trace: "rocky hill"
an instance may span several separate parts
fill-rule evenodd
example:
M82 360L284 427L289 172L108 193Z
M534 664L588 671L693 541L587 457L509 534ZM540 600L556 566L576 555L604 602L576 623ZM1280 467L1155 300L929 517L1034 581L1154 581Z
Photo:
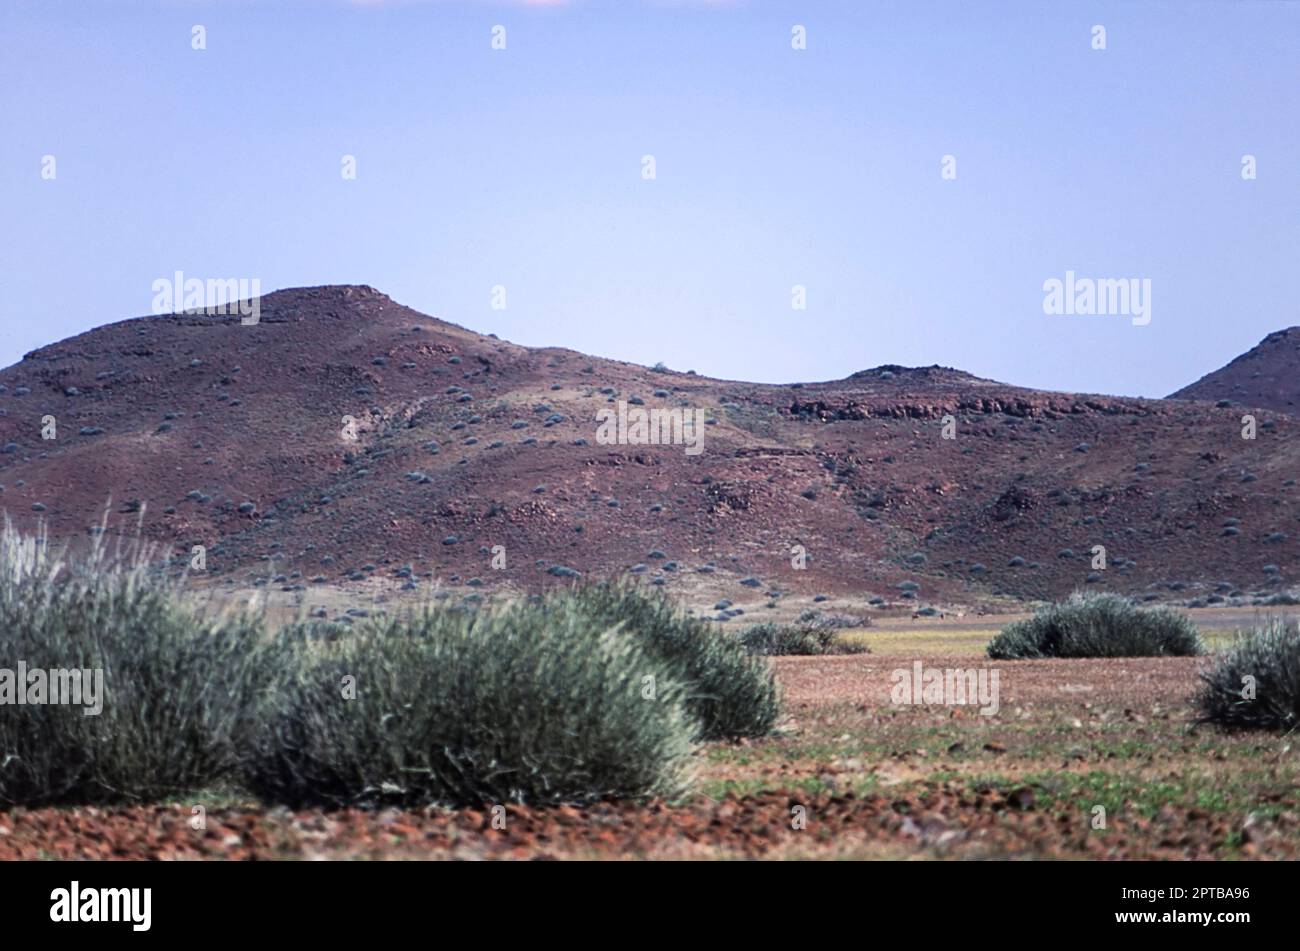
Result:
M1192 384L1172 394L1170 399L1228 400L1245 407L1260 407L1293 414L1300 410L1300 327L1292 327L1270 334L1254 348Z
M524 348L417 313L367 286L332 286L279 291L262 298L260 322L244 326L238 316L176 315L125 320L37 350L0 374L0 506L26 528L43 518L57 537L85 538L111 501L110 532L140 532L181 552L206 546L206 577L217 582L281 586L406 584L436 578L452 586L520 588L629 573L672 590L701 587L734 600L784 593L856 594L943 604L991 597L1042 598L1089 586L1171 598L1279 589L1292 583L1300 543L1297 422L1290 415L1262 413L1256 439L1242 439L1239 410L1209 402L1115 398L1028 390L941 368L879 367L833 382L774 385L729 382L591 357L570 350ZM607 443L600 413L622 404L630 425L641 410L703 412L698 452L677 444ZM1293 353L1291 330L1260 345ZM1213 399L1205 379L1179 394ZM1105 547L1105 569L1092 567L1097 545Z

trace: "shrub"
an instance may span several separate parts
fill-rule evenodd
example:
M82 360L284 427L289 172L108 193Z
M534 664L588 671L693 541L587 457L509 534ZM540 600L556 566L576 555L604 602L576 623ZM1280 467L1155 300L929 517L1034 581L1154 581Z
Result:
M1262 599L1258 603L1267 606L1289 606L1300 605L1300 596L1291 592L1279 592Z
M81 703L6 705L0 713L0 802L9 804L100 803L156 799L221 783L230 777L249 728L244 715L269 666L259 620L252 618L212 619L182 605L177 583L165 581L150 566L151 550L138 545L129 557L108 553L98 537L87 556L51 552L45 534L23 537L6 521L0 540L0 666L16 672L21 661L28 670L92 671L82 684ZM97 704L102 707L98 715L84 715ZM16 676L5 689L17 689Z
M647 594L626 583L612 582L581 587L550 598L553 606L571 598L577 609L609 626L618 623L649 652L669 665L677 678L688 686L687 703L699 723L703 739L712 739L767 735L773 729L781 707L773 671L764 659L751 656L740 642L705 620L687 617L662 594Z
M1075 592L1068 600L1043 608L1031 618L1010 624L991 640L987 648L988 657L996 659L1064 657L1188 656L1203 653L1203 645L1194 624L1185 616L1167 608L1141 609L1120 596L1112 594L1084 594Z
M749 653L766 656L845 654L870 652L864 644L838 640L838 626L833 624L821 624L802 621L790 625L768 622L752 625L740 632L739 639Z
M825 647L834 637L834 631L824 631L825 644L810 625L788 625L771 622L765 622L748 626L739 633L738 639L748 653L767 656L812 655L825 653Z
M746 627L738 636L748 653L766 656L817 655L826 653L835 636L832 630L817 631L809 625L794 625L766 622Z
M1196 699L1200 722L1216 723L1233 729L1260 729L1290 731L1300 725L1300 621L1273 617L1249 631L1239 635L1230 648L1218 654L1212 667L1200 675L1203 685ZM1253 685L1253 697L1243 696L1247 692L1247 684Z
M608 797L674 796L684 789L696 726L684 702L684 688L665 665L633 639L570 605L520 603L468 612L425 607L393 618L371 619L348 637L295 637L294 662L285 666L262 710L245 769L247 786L267 800L289 804L478 804L507 801L582 802Z
M835 613L828 612L820 609L810 609L802 612L796 620L800 623L807 624L817 628L842 629L851 629L869 626L873 623L870 617Z

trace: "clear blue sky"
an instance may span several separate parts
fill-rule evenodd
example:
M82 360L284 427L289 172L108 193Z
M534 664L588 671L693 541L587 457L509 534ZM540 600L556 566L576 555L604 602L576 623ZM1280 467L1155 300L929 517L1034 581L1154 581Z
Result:
M193 277L259 277L264 287L367 282L416 309L527 345L553 345L728 378L775 382L835 378L882 363L950 365L1004 381L1052 389L1159 396L1190 382L1280 328L1300 322L1300 5L1283 3L580 2L191 2L2 0L0 25L0 366L36 347L104 323L150 312L153 280L180 270ZM1153 319L1044 316L1042 282L1070 269L1082 276L1151 278ZM807 286L808 310L791 310L790 287ZM1258 180L1242 181L1241 156L1257 156ZM792 25L807 26L807 51L791 50ZM642 155L656 156L657 180L641 180ZM957 180L940 179L943 155L957 157ZM1091 49L1092 25L1107 27L1107 50ZM490 289L506 286L507 310L490 309ZM506 26L507 50L490 49L493 25ZM206 27L207 50L191 50L192 25ZM56 156L57 179L40 179L44 154ZM356 155L357 180L341 177L343 155Z

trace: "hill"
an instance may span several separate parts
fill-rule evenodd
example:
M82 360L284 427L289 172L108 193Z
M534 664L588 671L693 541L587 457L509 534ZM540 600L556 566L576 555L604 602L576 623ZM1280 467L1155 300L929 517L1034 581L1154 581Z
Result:
M0 506L25 527L43 518L57 537L86 537L112 498L111 532L140 532L181 552L205 545L208 577L225 583L279 586L407 584L434 578L453 586L520 588L628 573L673 590L706 590L728 598L853 593L937 603L1060 596L1082 586L1174 597L1277 590L1288 583L1300 549L1296 478L1300 454L1292 416L1262 417L1256 440L1241 438L1240 411L1210 403L1065 394L1019 388L943 368L879 367L833 382L766 385L732 382L590 357L570 350L518 346L420 314L366 286L332 286L279 291L262 298L260 323L243 326L237 316L170 315L121 321L37 350L0 373ZM600 410L619 412L620 401L631 422L639 410L703 412L699 453L677 445L601 444ZM1106 569L1091 568L1095 545L1106 547ZM46 416L56 421L55 439L41 438Z
M1192 384L1172 394L1170 399L1229 400L1242 406L1264 408L1294 414L1300 409L1300 327L1292 327L1269 334L1254 348Z

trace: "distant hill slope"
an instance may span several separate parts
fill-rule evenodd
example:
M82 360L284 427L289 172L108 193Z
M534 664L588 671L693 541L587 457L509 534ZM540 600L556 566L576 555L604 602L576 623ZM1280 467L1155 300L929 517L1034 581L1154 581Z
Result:
M113 531L134 529L184 552L204 544L209 575L217 580L286 586L416 577L525 587L628 572L672 590L703 578L751 598L764 592L875 592L894 600L914 587L918 602L1000 595L1040 599L1087 586L1136 592L1270 590L1292 582L1300 546L1297 420L1262 418L1257 440L1241 439L1239 412L1209 403L1073 395L1022 389L940 368L881 367L834 382L782 385L734 383L585 356L569 350L524 348L422 315L365 286L282 290L262 298L260 323L244 327L237 317L179 315L128 319L37 350L0 374L0 506L26 527L43 517L57 536L84 537L113 498ZM709 420L699 455L679 445L601 445L596 414L623 401L647 409L703 409ZM1107 569L1093 572L1090 551L1105 546ZM42 440L42 418L57 421L57 439ZM493 552L505 553L505 570L492 568Z
M1171 399L1230 400L1244 406L1272 409L1293 414L1300 412L1300 327L1291 327L1268 335L1260 344L1234 359L1230 363L1171 395Z

